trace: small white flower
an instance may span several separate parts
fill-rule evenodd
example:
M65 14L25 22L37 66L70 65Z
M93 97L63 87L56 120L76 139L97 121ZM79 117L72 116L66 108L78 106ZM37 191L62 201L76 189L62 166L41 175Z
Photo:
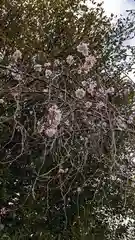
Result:
M65 173L64 169L60 168L58 172L60 174L64 174Z
M81 187L78 187L77 190L78 194L80 194L82 190Z
M92 68L95 64L96 62L96 58L92 55L87 56L85 59L85 63L90 67L88 68Z
M0 99L0 104L4 104L4 100L2 99Z
M96 82L91 82L89 85L88 90L87 88L87 92L91 94L92 96L94 92L94 91L97 86Z
M1 51L0 54L0 62L4 59L4 55Z
M121 130L122 129L126 129L127 127L127 126L123 117L120 116L116 118L116 123L117 127Z
M87 82L86 81L82 81L82 86L85 87L87 86Z
M44 132L43 131L45 130L45 128L44 124L40 125L42 124L38 121L37 125L38 131L40 134Z
M111 87L106 90L106 94L114 94L115 90L113 87Z
M102 125L105 129L107 127L107 123L105 122L103 122Z
M61 111L59 110L57 105L53 105L50 109L49 107L49 117L48 115L49 121L49 125L50 123L52 127L53 125L53 128L57 127L60 123L62 114L61 115Z
M51 77L52 73L52 71L48 69L46 69L45 74L46 78L47 78Z
M86 93L82 88L80 88L76 90L75 93L76 97L80 99L84 98Z
M10 202L8 202L8 205L14 205L14 203Z
M66 57L66 62L70 65L72 65L74 61L74 59L72 55L68 55L67 59Z
M50 67L52 65L50 64L52 63L48 62L44 64L44 67Z
M82 70L80 69L77 71L79 75L82 73Z
M43 93L48 93L49 89L48 91L48 88L44 89L43 88Z
M96 108L99 109L103 108L105 105L101 100L99 103L98 102Z
M69 126L70 125L69 120L66 120L65 122L66 126Z
M60 60L59 59L55 59L54 62L54 66L57 67L60 65Z
M86 109L87 108L90 108L92 106L92 102L87 101L85 104Z
M20 73L14 72L12 70L11 74L15 80L20 81L22 80L22 77Z
M106 92L102 86L99 90L99 93L103 95L105 95Z
M22 59L22 54L20 50L16 50L13 55L14 56L12 56L15 61L19 61L17 60Z
M65 173L67 173L69 169L67 167L65 170Z
M130 118L127 120L128 125L129 124L132 124L134 120L134 117L132 115L128 117Z
M88 48L88 44L84 43L80 43L77 47L77 51L83 54L84 56L88 56L89 49Z
M57 130L56 128L50 128L46 129L45 133L48 137L52 137L56 134Z
M34 70L37 72L41 72L42 70L42 66L39 64L35 64L34 66Z

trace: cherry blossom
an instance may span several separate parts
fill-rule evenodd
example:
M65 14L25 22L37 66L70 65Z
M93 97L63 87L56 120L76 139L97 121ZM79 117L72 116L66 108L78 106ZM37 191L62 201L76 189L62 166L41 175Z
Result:
M12 56L15 62L16 62L20 59L22 59L22 55L21 51L17 49L13 54Z
M88 48L88 44L84 43L80 43L77 47L77 51L81 53L83 54L81 55L88 56L89 49Z
M86 93L82 88L80 88L76 90L75 93L76 97L80 99L84 98Z
M72 55L68 55L67 59L66 57L66 62L70 65L72 65L74 61L74 59Z

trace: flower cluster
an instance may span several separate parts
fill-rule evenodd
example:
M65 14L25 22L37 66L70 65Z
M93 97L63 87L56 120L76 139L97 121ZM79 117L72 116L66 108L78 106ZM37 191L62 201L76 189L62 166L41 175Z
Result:
M80 88L76 90L75 93L75 94L78 99L80 99L84 98L86 93L83 89L84 88Z
M53 105L53 106L49 108L48 113L48 121L49 127L46 129L45 134L49 137L51 137L55 135L57 131L57 127L59 126L61 119L61 115L62 117L61 111L59 110L57 105Z
M39 64L35 64L34 66L34 70L37 72L41 72L42 70L42 66Z
M4 59L4 55L1 51L0 54L0 62Z
M91 70L89 69L92 69L96 62L96 58L94 56L90 55L86 57L85 60L85 61L82 67L82 71L83 69L85 73L87 73Z
M68 55L67 59L66 57L66 62L70 65L72 65L74 61L74 59L72 55Z
M80 43L77 47L77 51L81 53L82 53L82 55L86 56L84 57L88 56L89 51L88 46L88 44L81 42L83 43Z
M52 71L48 69L46 69L45 72L46 79L47 78L51 77L52 73Z
M13 54L12 56L15 62L16 62L20 59L22 59L22 55L21 51L17 49Z
M97 83L93 81L89 84L89 85L87 89L87 91L90 95L91 93L91 96L93 96L95 92L96 86L97 88Z

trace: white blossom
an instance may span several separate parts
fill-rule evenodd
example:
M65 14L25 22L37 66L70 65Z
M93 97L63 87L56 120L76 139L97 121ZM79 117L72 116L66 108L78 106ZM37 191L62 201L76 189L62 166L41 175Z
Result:
M4 59L4 55L1 51L0 54L0 62Z
M103 108L105 105L101 100L99 103L98 101L96 108L99 109Z
M59 59L55 59L54 62L54 66L57 67L60 65L60 60Z
M48 88L44 89L43 88L43 93L48 93L49 89L48 91Z
M123 117L119 116L116 118L116 123L117 127L121 130L122 129L126 129L127 127L127 126Z
M87 88L87 92L91 94L92 96L94 92L94 91L97 86L96 82L91 82L89 85L88 90Z
M2 99L0 99L0 104L3 104L4 102L4 100Z
M86 57L85 60L85 64L86 64L90 67L88 68L92 68L95 64L96 62L96 58L92 55L90 55Z
M14 205L14 203L10 202L8 202L8 205Z
M107 123L105 122L103 122L102 125L105 129L107 127Z
M81 53L83 54L81 55L88 56L89 49L88 48L88 44L84 43L80 43L77 47L77 51Z
M92 106L92 102L87 101L85 104L86 109L87 108L90 108Z
M82 190L81 187L78 187L77 190L78 194L80 194Z
M115 90L114 87L111 87L107 89L106 92L108 94L114 94Z
M62 115L60 110L59 110L57 105L53 105L50 109L49 107L49 111L48 120L50 125L54 128L55 128L60 124L61 118Z
M70 125L69 120L66 120L65 122L66 126L69 126Z
M132 115L128 117L130 118L127 120L128 125L129 124L132 124L134 120L134 116Z
M58 172L60 174L64 174L65 172L63 168L60 168Z
M45 130L45 134L49 137L52 137L56 134L57 130L56 128L49 128Z
M87 82L86 81L82 81L82 86L85 87L87 86Z
M82 88L80 88L76 90L75 93L76 97L80 99L84 98L86 93Z
M69 169L67 167L65 170L65 173L67 173Z
M15 80L20 81L22 80L22 75L19 73L12 71L11 74Z
M42 70L42 66L39 64L35 64L34 66L34 70L37 72L41 72Z
M80 69L77 71L79 75L82 73L82 70Z
M48 69L46 69L45 74L46 78L47 78L51 77L52 73L52 71Z
M50 67L52 65L50 64L52 63L48 62L44 64L44 67Z
M13 56L14 61L16 61L16 62L20 59L22 59L22 54L20 50L16 50L13 55L12 58Z
M72 65L74 61L74 59L72 55L68 55L67 59L66 57L66 62L70 65Z

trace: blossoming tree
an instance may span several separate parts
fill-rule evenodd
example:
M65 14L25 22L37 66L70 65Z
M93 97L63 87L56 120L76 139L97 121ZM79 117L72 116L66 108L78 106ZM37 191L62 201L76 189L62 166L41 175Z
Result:
M123 239L127 233L129 240L134 234L134 146L135 129L134 90L134 84L128 75L134 64L134 48L125 45L125 40L132 38L131 34L134 30L133 21L129 14L128 19L118 20L115 25L105 16L101 5L92 2L94 7L89 9L82 1L21 1L17 1L0 3L2 30L0 56L0 129L1 133L0 146L1 185L0 212L1 222L0 226L1 238L8 237L12 239L62 239ZM129 224L123 223L126 218L130 219Z

